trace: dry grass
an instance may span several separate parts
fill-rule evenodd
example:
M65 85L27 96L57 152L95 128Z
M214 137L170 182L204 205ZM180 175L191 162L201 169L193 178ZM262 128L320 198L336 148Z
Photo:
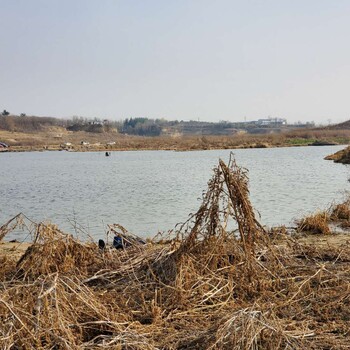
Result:
M297 222L297 230L300 232L306 232L314 234L331 234L331 231L329 227L330 216L329 215L326 211L324 211L306 217L298 221Z
M342 228L343 229L350 229L350 199L348 195L347 197L343 202L339 203L335 203L330 206L327 210L319 212L315 214L308 216L296 221L297 227L298 232L327 235L331 234L331 230L330 226L334 225Z
M348 230L350 227L350 198L348 195L348 198L342 203L332 205L329 211L330 213L330 220L335 223L339 225L342 229Z
M350 147L348 147L343 150L341 150L331 155L325 157L326 160L332 160L337 163L348 164L350 164Z
M349 221L350 219L350 204L348 199L346 202L335 205L332 209L331 214L331 220L335 221L339 221L344 220Z
M266 232L256 219L249 198L247 171L238 167L232 159L228 166L221 161L208 185L208 190L197 213L181 226L175 238L164 244L155 241L123 250L108 249L101 252L95 243L84 244L63 233L56 226L39 224L32 229L34 243L18 261L8 261L0 267L0 342L2 349L235 349L347 349L350 338L349 326L350 316L350 282L349 245L320 247L297 241L288 236L282 228L280 232ZM10 225L14 226L19 217L0 228L4 238ZM327 251L327 259L321 259Z

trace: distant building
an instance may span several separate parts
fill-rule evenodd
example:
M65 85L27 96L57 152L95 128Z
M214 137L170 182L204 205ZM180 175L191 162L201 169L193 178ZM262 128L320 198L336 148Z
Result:
M278 126L287 125L287 120L283 118L269 118L265 119L257 119L259 120L255 123L258 125L265 126Z

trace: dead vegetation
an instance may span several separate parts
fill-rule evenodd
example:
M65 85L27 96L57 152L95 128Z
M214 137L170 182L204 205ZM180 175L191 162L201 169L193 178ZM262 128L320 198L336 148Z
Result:
M324 158L327 160L333 160L335 163L350 164L350 147L348 147L335 153L327 156Z
M350 198L348 194L345 200L341 203L334 203L326 210L318 212L315 214L307 216L301 219L296 221L297 226L296 229L297 231L309 234L324 235L328 235L332 233L331 226L337 226L347 230L350 226Z
M321 212L319 212L313 215L307 216L297 222L297 230L300 232L306 232L314 234L331 234L331 231L329 226L329 222L330 218L328 213L325 211Z
M341 220L349 221L350 219L350 201L348 198L345 202L338 204L334 205L331 210L331 214L330 216L331 220L336 221L343 221Z
M179 228L176 237L166 243L149 242L122 250L111 249L99 250L95 243L82 243L65 234L53 225L31 225L34 243L19 260L6 259L1 266L0 303L0 344L3 349L226 349L347 349L350 338L350 250L348 242L338 246L317 246L292 239L284 229L267 232L256 219L249 198L247 170L239 168L232 158L228 166L221 160L208 184L208 190L197 213ZM22 220L20 216L0 228L2 238Z

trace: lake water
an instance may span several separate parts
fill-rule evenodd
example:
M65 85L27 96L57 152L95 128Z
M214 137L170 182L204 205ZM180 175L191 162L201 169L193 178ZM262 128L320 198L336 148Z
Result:
M103 152L93 153L54 152L8 153L0 154L0 225L21 211L35 221L49 220L68 232L75 233L74 222L85 229L95 238L103 237L107 224L118 223L135 233L144 237L153 236L159 231L167 231L188 218L188 214L196 211L201 203L201 197L212 174L212 168L217 165L220 157L227 162L229 158L230 150L214 150L210 151L179 152L163 151L112 152L109 158ZM326 207L334 200L340 200L350 185L348 181L350 174L347 166L323 160L325 156L345 147L343 145L342 146L312 147L234 150L237 163L249 169L251 199L255 208L261 213L261 223L267 225L290 224L296 218Z

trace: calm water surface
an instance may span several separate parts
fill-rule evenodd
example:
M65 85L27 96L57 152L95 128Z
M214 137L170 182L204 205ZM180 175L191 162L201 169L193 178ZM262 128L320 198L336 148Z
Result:
M120 223L132 232L145 237L174 228L177 223L185 221L190 213L195 212L201 203L200 199L219 157L228 162L229 158L229 150L182 152L160 151L114 152L108 157L101 153L40 152L34 153L8 153L0 154L0 225L21 211L36 221L49 220L59 225L63 230L74 233L74 221L85 228L93 237L98 238L104 235L106 224L113 223ZM247 149L234 151L238 164L249 169L251 199L255 208L261 213L261 222L266 225L290 224L293 219L327 206L334 200L341 200L345 190L349 190L349 167L323 160L325 156L345 147L342 146L326 147L279 148L271 149Z

